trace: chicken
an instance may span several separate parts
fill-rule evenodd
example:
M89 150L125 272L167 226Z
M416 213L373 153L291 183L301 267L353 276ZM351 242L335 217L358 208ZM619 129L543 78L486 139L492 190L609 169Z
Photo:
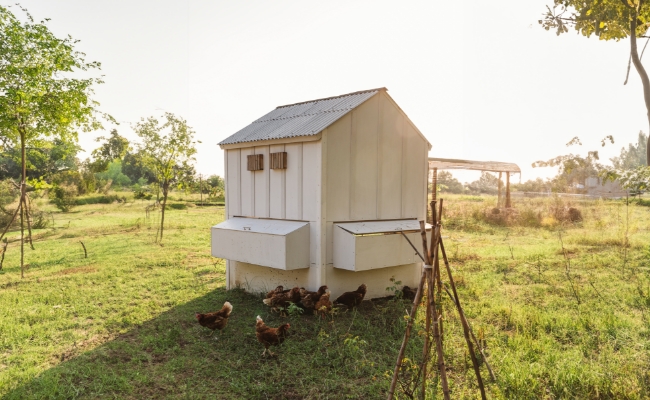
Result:
M222 330L227 324L230 315L232 311L233 307L230 302L226 301L220 311L202 314L200 313L195 313L195 316L199 324L212 330L213 335L215 330Z
M341 304L346 306L351 309L359 305L363 299L366 293L367 288L365 284L361 284L356 291L350 292L346 292L341 295L335 300L334 304Z
M288 307L290 302L296 304L300 301L300 289L297 287L293 287L290 291L286 292L277 293L273 295L269 298L263 300L264 304L274 307L284 307L284 308Z
M277 294L285 293L289 291L289 288L288 290L284 290L284 286L280 285L275 288L275 289L268 292L266 296L266 298L270 298Z
M402 289L403 298L411 301L415 300L416 294L417 294L417 290L415 289L410 288L410 287L405 285Z
M277 328L273 328L267 327L261 317L258 315L256 319L256 336L259 342L263 344L265 348L264 352L262 353L263 357L266 353L268 351L271 356L276 355L270 351L268 347L282 344L286 337L287 332L290 327L290 323L285 323Z
M324 293L319 299L315 306L315 309L318 314L322 317L323 317L330 312L331 312L332 308L332 304L330 300L330 293Z
M317 302L320 300L321 296L327 292L328 286L324 285L319 288L317 292L310 292L305 290L301 287L301 299L298 305L308 312L313 313Z

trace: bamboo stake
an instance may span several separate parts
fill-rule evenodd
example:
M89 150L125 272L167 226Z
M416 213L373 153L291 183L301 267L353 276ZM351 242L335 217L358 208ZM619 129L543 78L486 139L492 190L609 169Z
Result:
M5 254L7 249L8 243L9 242L5 239L3 242L4 244L1 257L0 260L0 270L2 270L3 266L4 258L5 260Z
M444 251L444 246L441 238L439 240L439 244L442 251L449 281L454 295L455 302L462 324L464 336L468 347L481 394L481 399L486 400L486 396L484 387L480 373L480 369L475 354L472 342L469 336L469 327L462 308L457 292L449 264Z
M19 206L14 213L11 220L10 221L0 236L0 240L2 240L2 239L6 233L13 222L14 222L17 215L21 207Z
M427 265L425 268L427 287L427 304L425 318L425 336L420 371L422 374L422 378L420 395L420 399L424 400L426 394L427 372L430 350L429 338L431 330L431 318L432 310L431 306L432 292L432 273L430 265L431 255L430 248L427 252L427 246L426 227L423 221L420 221L420 226L424 249L427 256ZM436 217L435 200L430 203L431 205L432 221L437 221ZM436 230L432 228L432 245L433 243ZM435 174L434 176L434 183L435 181Z
M432 277L430 282L430 287L429 291L432 295L430 301L432 306L433 316L433 334L437 352L438 362L438 368L440 376L441 384L443 391L443 396L445 400L449 400L450 398L448 383L444 361L444 354L442 344L442 337L440 333L440 319L438 316L435 301L435 296L433 296L433 290L434 286ZM436 243L434 251L434 262L433 260L434 269L432 276L436 275L435 267L437 259L439 256L438 248L440 241L440 224L437 224L436 231Z
M31 249L34 250L32 232L31 227L31 223L30 219L31 219L29 211L29 207L27 203L27 198L28 200L27 194L25 194L25 199L24 197L23 202L25 206L25 211L28 229L28 238Z
M488 361L483 349L475 335L472 328L468 322L469 331L473 341L476 343L477 347L482 355L489 373L492 379L492 380L496 381L496 377ZM445 284L444 288L450 299L456 306L457 304L452 294L449 290ZM463 311L463 316L466 318Z
M424 282L426 275L425 270L423 270L417 292L413 303L402 344L398 356L387 398L389 400L393 399L395 388L406 346L410 336L410 334L418 307L421 301Z
M435 276L437 288L437 303L439 306L439 315L441 341L444 337L444 328L443 324L441 303L442 299L442 285L440 268L439 261L439 257L434 257L434 253L431 256L432 261L435 258L434 262L434 266ZM436 223L438 226L438 240L441 240L441 223L442 213L443 199L441 199L438 205L438 209ZM435 252L438 253L438 246L435 247ZM431 204L432 207L435 207L435 204ZM434 247L432 244L432 248Z

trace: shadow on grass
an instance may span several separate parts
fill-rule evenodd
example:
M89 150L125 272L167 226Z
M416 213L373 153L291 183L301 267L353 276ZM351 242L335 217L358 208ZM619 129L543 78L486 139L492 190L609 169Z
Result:
M384 398L389 383L384 374L391 371L404 329L403 315L406 304L401 301L364 301L357 311L343 311L326 320L313 316L296 316L284 318L271 314L260 298L238 290L227 291L219 289L206 295L174 308L89 351L76 354L75 349L59 356L64 361L7 394L6 399L45 398L85 398L106 397L129 398L264 398L277 399L320 398ZM260 314L269 326L276 326L287 321L291 323L290 335L282 346L273 349L277 357L262 358L263 346L257 342L255 335L255 317ZM220 307L228 299L234 307L228 326L210 337L211 331L198 325L193 313L212 311Z

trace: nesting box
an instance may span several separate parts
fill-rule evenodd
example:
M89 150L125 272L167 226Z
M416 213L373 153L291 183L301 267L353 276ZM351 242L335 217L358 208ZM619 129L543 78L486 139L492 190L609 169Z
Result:
M279 285L287 287L299 286L314 290L326 284L335 296L365 283L368 288L367 298L386 296L391 277L409 286L418 286L421 262L406 240L404 234L417 246L421 245L419 222L426 217L428 152L432 146L389 95L385 87L278 107L218 144L225 152L226 220L212 228L212 255L226 259L226 288L240 287L253 292L267 291Z

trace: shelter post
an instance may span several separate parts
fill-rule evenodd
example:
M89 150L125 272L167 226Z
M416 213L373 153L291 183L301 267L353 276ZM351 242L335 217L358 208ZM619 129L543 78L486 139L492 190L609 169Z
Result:
M507 208L511 208L511 204L510 187L510 182L509 180L510 172L507 172L506 175L506 202L505 207Z
M498 180L498 189L497 204L497 208L500 208L502 203L502 199L501 201L502 195L502 173L500 170Z

